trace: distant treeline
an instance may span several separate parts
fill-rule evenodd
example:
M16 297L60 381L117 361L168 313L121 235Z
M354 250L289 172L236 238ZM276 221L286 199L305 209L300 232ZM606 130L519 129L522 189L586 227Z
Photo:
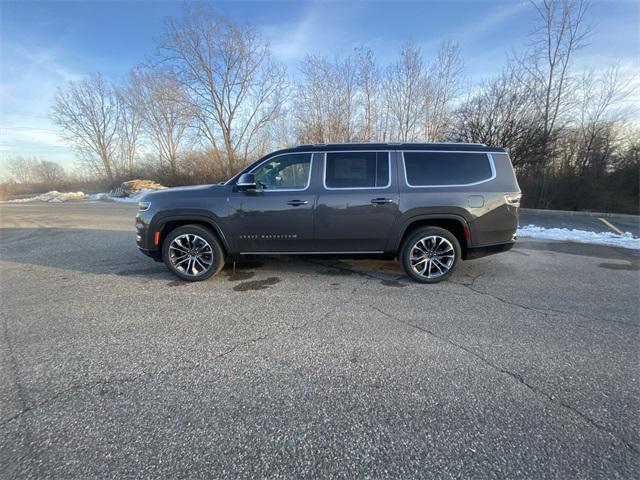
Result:
M266 39L252 25L232 23L203 6L186 7L181 19L168 19L154 55L131 71L125 82L116 84L98 72L57 91L50 116L61 130L64 140L77 151L79 169L72 175L44 159L12 158L5 165L12 178L3 187L11 192L65 187L106 189L134 176L156 180L168 186L221 181L270 150L295 144L367 141L431 142L436 141L478 142L509 149L524 195L524 205L532 207L599 210L638 213L640 129L632 121L637 112L629 108L630 82L615 63L599 71L576 71L572 63L576 52L585 46L591 29L584 19L589 5L583 0L532 2L532 12L538 17L525 51L508 55L506 65L498 75L475 85L468 83L457 43L444 41L435 57L427 60L416 43L404 44L392 64L379 65L371 48L356 48L350 55L330 58L310 52L292 77L272 56Z

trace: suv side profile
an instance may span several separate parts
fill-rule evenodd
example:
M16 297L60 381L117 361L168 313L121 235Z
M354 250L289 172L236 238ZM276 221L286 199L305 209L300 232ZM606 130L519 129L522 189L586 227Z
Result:
M459 261L510 250L514 246L521 193L506 149L476 144L448 143L380 143L303 145L271 153L246 168L223 184L176 188L149 193L141 200L136 218L137 244L142 252L158 261L164 261L169 270L188 282L204 280L220 272L226 261L254 255L326 255L355 257L398 258L407 275L418 282L432 283L447 279Z

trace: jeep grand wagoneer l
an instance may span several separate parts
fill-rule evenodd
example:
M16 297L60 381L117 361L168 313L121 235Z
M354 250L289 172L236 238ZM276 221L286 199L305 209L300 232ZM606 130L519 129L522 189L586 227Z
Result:
M431 283L446 279L459 261L508 250L513 246L517 227L520 190L508 155L504 149L477 144L336 144L304 145L271 153L248 167L223 184L170 189L147 194L140 203L136 221L138 247L146 254L164 263L176 276L189 281L205 280L221 270L226 260L252 255L299 254L398 258L406 273L417 282Z

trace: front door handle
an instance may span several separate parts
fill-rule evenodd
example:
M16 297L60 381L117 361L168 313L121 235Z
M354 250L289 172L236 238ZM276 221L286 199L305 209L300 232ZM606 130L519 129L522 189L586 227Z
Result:
M299 206L308 204L308 201L304 200L291 200L287 202L288 205L295 206Z
M375 198L371 200L372 205L373 204L386 204L393 203L393 200L388 198Z

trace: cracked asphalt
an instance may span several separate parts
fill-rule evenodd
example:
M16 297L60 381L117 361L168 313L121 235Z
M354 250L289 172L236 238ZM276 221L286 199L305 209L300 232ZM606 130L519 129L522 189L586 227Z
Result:
M639 326L639 257L637 251L567 243L522 241L509 253L462 263L449 282L419 286L403 276L394 262L267 257L241 264L234 275L229 267L213 280L194 284L180 282L160 265L136 252L132 206L101 203L0 205L0 275L2 324L0 338L0 477L5 478L435 478L636 478L640 475Z

